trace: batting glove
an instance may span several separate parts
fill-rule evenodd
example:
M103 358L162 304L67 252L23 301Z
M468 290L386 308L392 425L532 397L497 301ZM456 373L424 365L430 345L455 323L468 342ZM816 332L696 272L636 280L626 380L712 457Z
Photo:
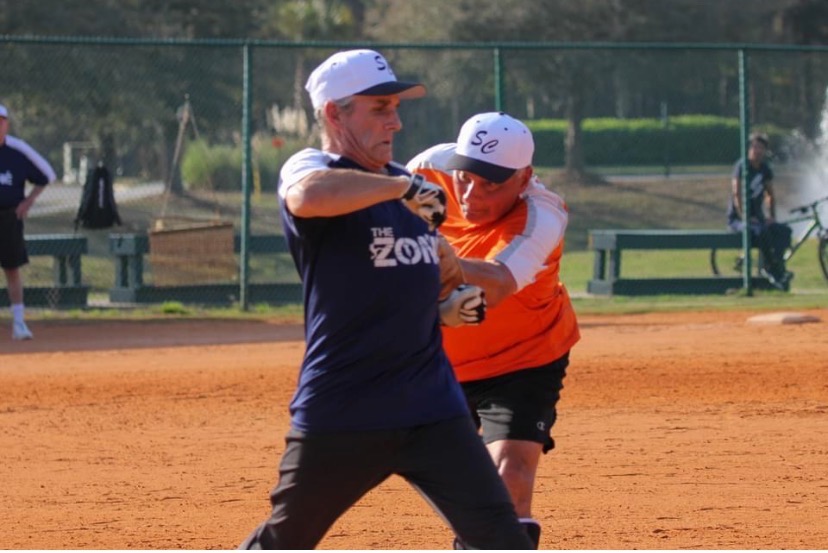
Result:
M422 175L414 174L409 178L410 186L400 199L415 215L422 218L429 225L429 229L433 231L445 221L446 215L446 194L439 186L425 180Z
M446 326L453 327L465 325L477 325L484 321L486 309L485 291L476 285L459 285L445 300L438 303L441 323Z

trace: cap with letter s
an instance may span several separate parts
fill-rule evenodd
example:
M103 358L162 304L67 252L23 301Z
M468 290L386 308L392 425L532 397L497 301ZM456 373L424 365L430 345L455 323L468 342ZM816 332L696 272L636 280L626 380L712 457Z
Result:
M401 99L413 99L425 96L427 90L422 84L398 81L390 65L384 56L375 51L367 49L339 51L328 58L311 73L305 87L309 94L314 109L319 109L328 101L335 101L354 95L382 96L389 95L397 95Z
M455 152L449 159L445 169L467 171L495 183L501 183L509 179L517 170L531 165L534 151L534 140L531 132L524 123L502 112L489 112L473 116L464 123L459 132Z

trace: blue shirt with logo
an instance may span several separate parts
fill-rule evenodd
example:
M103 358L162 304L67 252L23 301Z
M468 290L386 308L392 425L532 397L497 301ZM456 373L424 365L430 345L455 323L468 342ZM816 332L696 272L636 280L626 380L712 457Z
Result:
M398 200L387 201L347 214L331 217L302 218L293 216L284 204L286 188L314 170L363 169L350 160L309 148L296 154L282 168L279 199L283 226L288 245L303 283L305 316L306 351L300 372L298 386L290 406L293 426L304 431L353 431L404 428L469 414L467 405L443 349L437 305L439 289L439 268L435 233ZM408 174L403 167L392 164L387 166L388 174Z
M0 146L0 209L16 207L25 199L25 185L26 181L39 186L44 186L56 179L54 171L47 161L24 141L12 136L6 136L6 140Z

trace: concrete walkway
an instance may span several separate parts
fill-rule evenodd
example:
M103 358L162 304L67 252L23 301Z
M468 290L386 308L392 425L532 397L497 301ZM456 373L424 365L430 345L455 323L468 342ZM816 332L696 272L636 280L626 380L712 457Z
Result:
M65 212L77 212L79 207L83 189L82 185L66 185L59 181L48 186L38 199L30 212L28 217L36 217ZM117 204L127 203L134 200L161 195L164 191L164 183L159 181L130 186L115 183L114 188L115 200Z

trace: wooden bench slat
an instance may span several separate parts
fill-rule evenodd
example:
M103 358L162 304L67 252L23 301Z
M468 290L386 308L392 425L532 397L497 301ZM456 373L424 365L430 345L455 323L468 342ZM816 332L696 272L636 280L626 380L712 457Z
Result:
M111 234L109 238L110 252L117 255L144 255L150 252L149 240L147 235L141 234ZM284 253L288 251L287 244L283 235L250 235L249 247L248 252L253 253ZM241 250L241 235L234 235L234 251L239 254Z
M86 236L49 234L51 235L25 235L26 247L29 254L34 256L43 255L79 255L88 253L88 242Z
M650 230L646 231L591 231L590 238L593 249L698 249L721 248L738 248L742 246L742 236L738 233L727 231L682 231L678 230L660 231Z
M730 231L658 229L626 230L622 229L590 230L589 243L595 254L592 280L588 282L587 291L594 294L610 295L687 294L716 294L743 287L742 277L688 277L666 278L621 278L621 254L623 250L650 250L733 249L742 248L742 234ZM753 281L755 288L772 288L765 277L754 277Z

